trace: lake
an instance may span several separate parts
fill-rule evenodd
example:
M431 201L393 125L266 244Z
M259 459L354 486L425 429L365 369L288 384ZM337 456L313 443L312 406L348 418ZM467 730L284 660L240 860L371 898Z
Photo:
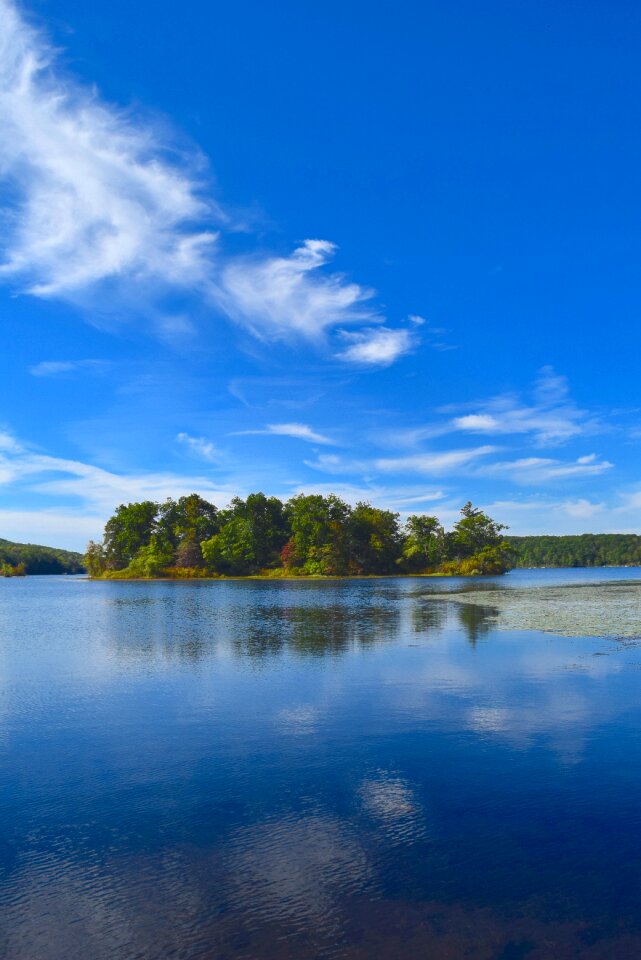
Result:
M0 581L0 955L8 960L378 960L383 958L480 959L639 958L641 946L641 569L517 571L497 579L389 579L344 581L90 582L80 578L44 577Z

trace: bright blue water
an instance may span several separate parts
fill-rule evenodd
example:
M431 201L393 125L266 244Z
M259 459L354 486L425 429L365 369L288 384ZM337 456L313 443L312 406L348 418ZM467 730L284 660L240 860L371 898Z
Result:
M0 955L10 960L265 960L327 958L636 958L641 956L641 653L636 643L497 630L481 608L429 601L430 591L461 587L461 581L400 579L342 582L92 583L72 577L0 581ZM497 582L503 587L536 583L641 578L641 570L518 571Z

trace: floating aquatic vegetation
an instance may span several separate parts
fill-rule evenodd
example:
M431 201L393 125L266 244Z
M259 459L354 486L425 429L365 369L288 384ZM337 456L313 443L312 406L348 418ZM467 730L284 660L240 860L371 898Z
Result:
M561 585L479 589L430 594L429 600L492 608L494 625L500 629L528 629L554 633L566 636L585 636L641 639L641 581L622 581L616 582L568 584Z

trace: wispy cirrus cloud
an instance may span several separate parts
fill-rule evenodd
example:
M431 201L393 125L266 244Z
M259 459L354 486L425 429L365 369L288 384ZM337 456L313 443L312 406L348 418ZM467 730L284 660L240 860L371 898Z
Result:
M566 378L558 374L550 367L543 367L527 396L510 392L497 395L488 399L469 403L464 406L442 408L439 413L448 417L440 421L436 419L427 425L396 430L381 438L393 446L415 446L426 440L457 433L481 437L520 437L540 447L560 445L581 436L589 436L607 430L607 425L596 415L579 407L572 399Z
M56 533L58 545L82 549L87 536L101 537L103 524L119 503L149 499L158 501L195 492L220 506L226 504L239 491L237 486L215 485L209 478L196 474L179 474L166 471L149 472L137 471L129 473L111 471L79 460L56 457L38 451L16 439L9 431L0 433L0 483L6 503L12 490L19 489L22 499L36 501L39 509L0 510L3 537L15 533L20 541L40 542L45 535Z
M444 475L456 472L471 465L495 452L497 448L490 445L484 445L479 447L438 452L429 452L410 456L394 458L380 458L374 461L374 466L378 471L400 473L405 471L427 475Z
M201 285L210 272L214 233L195 224L223 217L211 198L204 199L197 169L199 159L195 153L167 156L167 148L150 125L140 124L133 115L104 103L94 90L86 90L60 71L53 51L41 34L25 22L12 2L0 0L0 125L0 172L11 193L4 200L8 229L4 231L2 277L17 282L33 295L78 300L97 284L111 281L137 288L149 284Z
M526 457L508 461L501 461L478 468L478 473L497 477L506 477L519 484L539 485L548 483L552 481L576 478L598 476L612 469L613 464L606 460L602 460L595 454L589 454L570 461L566 461L558 459L538 457Z
M150 319L158 336L179 341L194 332L189 313L167 308L176 293L208 312L224 316L262 340L305 340L349 363L385 365L408 352L410 339L407 330L369 330L385 320L374 303L374 291L325 268L337 250L335 244L323 239L305 239L291 254L257 253L242 256L225 254L222 243L227 229L235 229L232 219L215 200L207 184L205 159L194 147L177 146L164 126L105 102L94 88L87 89L63 71L44 35L28 23L11 0L0 1L0 182L5 186L0 198L6 224L0 248L0 279L36 297L62 299L85 309L95 322L122 315ZM340 353L326 342L344 326L367 325L358 342Z
M277 423L269 424L260 429L252 429L240 431L235 431L233 435L237 436L260 435L277 436L288 437L322 445L332 445L336 442L327 436L315 430L308 425L303 423L293 422L287 423Z
M518 395L506 394L497 396L476 406L472 411L453 418L447 425L449 430L489 436L528 435L539 445L560 444L576 437L594 433L603 427L595 416L577 406L571 398L566 378L558 374L550 367L544 367L533 385L530 401L523 401Z
M221 457L221 453L213 442L204 437L192 436L185 432L180 432L176 437L177 442L183 445L192 453L196 456L207 461L214 463L219 461Z
M323 273L319 270L331 259L336 250L335 244L322 240L306 240L289 256L269 256L241 258L230 262L223 269L220 284L220 297L228 314L261 338L285 338L294 333L312 340L319 340L327 330L340 324L370 322L381 318L371 301L375 292L356 283L347 282L341 274Z
M335 494L352 505L361 502L370 502L380 508L400 512L403 516L410 513L436 509L433 504L444 500L446 495L443 490L426 488L416 484L401 484L392 486L372 481L327 483L310 481L291 484L293 494Z
M106 361L91 359L80 359L82 360L50 361L41 361L29 368L30 374L36 377L56 377L85 372L92 373L102 373L109 367L109 363Z

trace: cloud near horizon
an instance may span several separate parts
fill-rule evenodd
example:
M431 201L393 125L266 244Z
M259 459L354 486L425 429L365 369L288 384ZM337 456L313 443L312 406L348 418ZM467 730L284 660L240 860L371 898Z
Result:
M42 33L28 23L12 0L0 0L0 181L5 187L0 203L6 222L1 248L0 280L35 297L64 300L91 314L92 322L112 322L116 314L150 319L157 336L182 339L194 329L187 316L165 308L165 297L178 293L193 300L202 309L222 315L261 340L304 339L345 363L387 365L408 351L410 342L408 330L370 330L385 319L373 304L374 290L323 269L336 252L336 244L322 239L306 239L289 255L266 253L230 257L221 248L225 229L235 230L233 219L211 195L205 158L193 147L178 146L161 125L105 102L95 89L87 89L61 70L55 52ZM354 346L342 351L331 348L331 336L345 325L367 325Z
M57 546L82 550L88 538L101 537L104 524L119 503L149 499L158 501L195 492L222 508L236 495L246 496L255 486L250 476L235 473L233 464L225 463L214 445L205 438L180 433L176 441L203 460L216 463L221 479L215 482L205 474L164 471L117 472L75 459L54 457L30 447L5 430L0 432L0 488L3 492L3 507L0 511L0 536L25 542L49 542ZM338 477L331 481L280 481L268 491L284 500L297 493L335 493L351 503L366 500L380 507L400 512L402 518L413 512L436 513L447 526L454 522L467 492L446 487L433 489L420 484L419 474L442 477L483 473L488 450L479 448L469 451L452 451L420 460L391 483L379 480L372 463L349 463L330 453L307 465ZM512 533L546 533L552 525L556 533L585 533L588 528L605 532L633 532L637 529L641 495L639 486L612 493L598 500L575 496L551 497L538 494L529 498L497 499L477 497L475 501L499 521L510 524ZM593 456L566 463L539 458L542 462L509 464L509 469L527 475L550 475L549 484L583 470L590 476L609 468ZM378 469L383 476L398 472L398 463L385 463ZM360 479L340 478L353 469L360 471ZM15 510L9 506L19 496ZM505 461L497 465L502 471Z

